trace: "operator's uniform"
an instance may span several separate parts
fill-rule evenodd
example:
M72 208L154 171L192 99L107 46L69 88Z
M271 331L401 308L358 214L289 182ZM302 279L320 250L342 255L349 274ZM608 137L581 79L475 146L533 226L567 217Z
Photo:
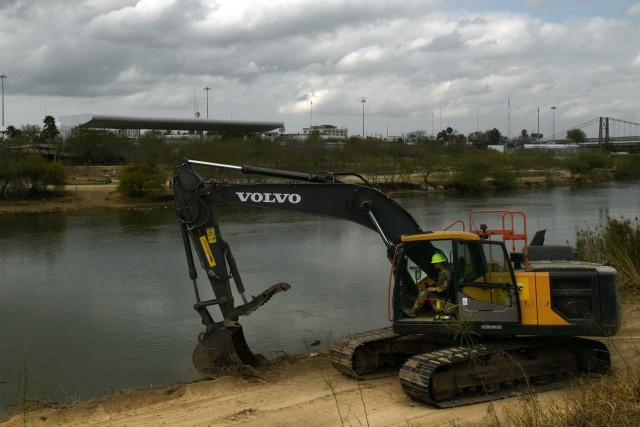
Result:
M426 300L434 298L446 301L446 293L451 280L451 272L446 263L442 268L439 272L437 282L432 286L436 288L436 292L430 292L426 289L430 286L425 282L421 287L419 284L419 293L413 306L404 312L410 316L415 316L422 308ZM435 304L433 304L435 308Z

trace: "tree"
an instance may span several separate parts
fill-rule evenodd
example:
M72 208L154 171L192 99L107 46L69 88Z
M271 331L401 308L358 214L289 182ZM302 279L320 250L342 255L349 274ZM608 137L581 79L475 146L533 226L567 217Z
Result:
M6 128L7 136L10 140L11 139L18 137L21 133L21 131L14 126L12 125L11 125Z
M48 115L43 119L44 126L41 133L41 138L46 141L49 142L55 138L60 133L56 125L54 116Z
M75 127L67 142L66 151L79 159L85 164L122 164L131 155L132 150L128 141L108 132L93 130L80 130Z
M502 136L500 132L497 128L493 128L493 129L486 132L487 136L487 141L489 145L498 145L502 144Z
M19 136L26 142L37 142L40 138L42 131L41 127L38 125L28 125L30 124L21 126L21 132Z
M0 197L3 197L5 195L5 191L14 183L18 175L18 167L16 159L16 154L10 151L2 152L2 156L0 156Z
M450 141L451 137L454 132L453 128L449 127L448 127L444 130L442 130L437 134L436 139L441 145L445 145Z
M575 143L581 143L586 141L586 136L585 132L580 129L573 129L567 131L567 138Z
M126 167L121 173L119 178L118 191L126 195L131 196L141 195L146 191L154 190L162 188L166 180L166 174L162 171L158 165L150 163L142 163Z
M61 162L46 162L40 155L29 155L18 169L18 172L23 178L30 194L35 194L41 191L46 190L48 186L60 186L64 185L66 178L66 172Z

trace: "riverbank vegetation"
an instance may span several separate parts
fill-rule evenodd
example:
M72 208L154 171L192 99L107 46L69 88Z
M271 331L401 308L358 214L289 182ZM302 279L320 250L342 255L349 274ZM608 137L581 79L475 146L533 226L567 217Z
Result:
M610 263L619 273L617 281L619 289L625 294L637 299L640 294L640 223L637 217L633 220L622 218L616 219L609 218L605 226L600 226L593 229L576 229L576 250L579 259L599 263Z
M627 180L640 179L640 169L636 167L638 155L612 155L601 148L560 156L539 149L526 149L511 143L505 153L464 142L424 139L410 143L369 138L351 138L341 144L328 144L315 134L303 141L293 140L277 141L253 137L233 137L203 140L190 138L168 139L159 134L150 134L135 140L121 138L110 132L77 129L67 140L57 139L49 155L23 153L20 148L23 141L18 138L4 140L0 145L0 198L27 198L37 196L69 183L70 176L64 174L65 166L92 165L133 166L138 171L124 176L124 183L120 187L123 194L138 195L157 189L156 183L168 180L174 167L186 158L238 165L249 165L313 173L323 171L360 173L371 184L388 189L428 189L435 186L458 192L480 192L490 190L509 190L524 186L546 186L584 184L613 180Z

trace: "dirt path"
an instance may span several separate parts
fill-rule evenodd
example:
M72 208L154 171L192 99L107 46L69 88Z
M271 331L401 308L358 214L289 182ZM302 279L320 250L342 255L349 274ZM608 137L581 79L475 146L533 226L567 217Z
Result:
M339 426L343 417L344 425L399 426L438 425L453 419L476 419L484 415L486 405L476 405L447 410L440 410L414 402L404 395L396 376L359 382L340 375L330 365L326 354L313 357L306 357L291 363L282 363L267 375L267 382L255 382L227 377L212 381L205 381L159 388L133 391L97 400L80 402L68 409L43 408L29 411L27 415L28 426L161 426L250 426L254 425L275 426ZM1 426L24 426L21 413Z
M455 421L478 422L486 415L489 404L480 404L450 409L437 409L411 400L402 391L397 376L392 376L359 382L338 374L331 366L325 352L314 356L304 356L282 360L265 375L266 381L225 377L215 380L128 391L102 398L78 402L69 406L38 408L36 403L30 403L29 412L16 414L0 423L2 427L24 426L161 426L250 426L257 425L280 426L367 426L422 426L450 424ZM619 335L608 340L615 369L622 369L630 363L636 364L640 339L640 305L625 305L623 327ZM580 389L567 389L539 394L542 403L569 398ZM513 398L494 402L498 414L504 407L512 407L516 403Z

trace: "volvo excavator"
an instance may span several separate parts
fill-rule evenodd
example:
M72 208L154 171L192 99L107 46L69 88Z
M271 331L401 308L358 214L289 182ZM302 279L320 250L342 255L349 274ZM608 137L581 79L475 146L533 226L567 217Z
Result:
M249 349L238 317L250 315L277 293L290 289L289 283L278 283L249 299L229 244L223 239L215 206L225 204L269 208L352 221L380 234L390 264L388 313L391 327L343 336L329 346L329 359L338 372L360 379L397 371L403 391L413 399L438 407L451 407L490 400L520 393L558 388L582 374L605 374L611 365L610 354L602 338L617 334L622 320L616 289L617 272L612 266L576 261L570 247L544 246L544 232L539 232L528 242L525 213L508 210L470 212L468 221L456 220L440 231L425 231L399 203L372 186L360 175L328 173L309 174L265 168L188 160L176 167L172 185L189 271L196 298L194 306L204 326L192 356L196 371L209 379L231 374L259 375L259 368L268 361ZM445 293L423 299L422 310L409 317L405 310L413 306L421 288L434 282L438 274L431 262L434 254L445 260L452 277ZM202 300L197 271L203 271L215 298ZM214 178L203 179L196 169L213 173ZM260 177L259 184L246 179L245 175ZM218 307L220 314L214 314L211 308Z

